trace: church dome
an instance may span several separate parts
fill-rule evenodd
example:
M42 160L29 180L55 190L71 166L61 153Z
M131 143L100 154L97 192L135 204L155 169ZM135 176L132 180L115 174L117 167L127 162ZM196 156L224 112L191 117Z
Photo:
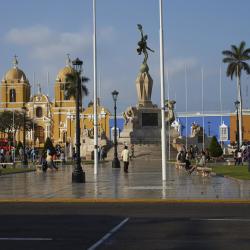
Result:
M66 82L67 75L70 74L74 74L75 72L74 68L72 66L71 61L69 57L69 54L68 57L66 61L66 65L63 69L62 68L59 72L57 76L56 81L61 82Z
M5 77L4 75L4 80L8 82L13 82L11 81L20 82L24 82L28 81L24 72L20 69L19 69L17 65L18 65L17 57L15 55L13 62L13 68L12 68L6 72Z
M75 71L74 70L71 66L67 66L65 67L59 71L58 76L57 74L57 78L56 80L60 82L66 82L66 76L69 74L74 74Z
M8 81L24 81L28 80L26 78L26 76L23 71L18 68L13 68L8 71L7 72L5 75L5 80Z

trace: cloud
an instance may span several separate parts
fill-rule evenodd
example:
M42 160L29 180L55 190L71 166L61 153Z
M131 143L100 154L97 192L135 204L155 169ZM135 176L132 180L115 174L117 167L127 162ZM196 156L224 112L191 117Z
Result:
M5 40L10 43L21 46L30 46L30 54L32 58L37 59L48 61L52 61L59 56L64 55L67 53L75 53L79 51L83 51L91 46L91 35L87 32L74 32L76 33L64 32L60 33L52 30L47 27L43 26L34 26L29 28L19 29L15 28L10 30L5 36Z
M19 45L32 45L41 44L49 40L53 34L49 28L44 26L34 26L32 27L20 29L14 28L9 31L5 36L5 40L8 42Z
M105 41L113 41L115 37L115 32L113 27L112 26L109 26L101 28L98 34L97 33L97 37L99 35L100 40Z
M175 59L169 60L166 66L166 72L168 72L171 76L181 73L179 72L184 72L185 68L186 65L187 69L193 68L197 66L197 62L198 63L196 58L177 58L179 59Z

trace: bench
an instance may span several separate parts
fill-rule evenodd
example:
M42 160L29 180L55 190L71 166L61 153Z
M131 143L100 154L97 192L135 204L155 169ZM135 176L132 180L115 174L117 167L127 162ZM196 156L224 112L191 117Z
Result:
M196 167L196 173L199 174L200 174L205 177L206 176L210 176L211 172L212 172L212 168L204 167Z
M176 162L175 165L177 169L181 169L185 168L186 164L187 163L180 162Z
M15 164L12 162L2 162L4 163L0 163L0 165L2 168L6 168L6 166L9 166L13 168L14 166L15 168Z

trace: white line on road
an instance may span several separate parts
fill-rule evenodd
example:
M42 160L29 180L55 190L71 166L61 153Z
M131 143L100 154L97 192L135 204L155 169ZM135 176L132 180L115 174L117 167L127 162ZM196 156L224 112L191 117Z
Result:
M242 222L250 222L250 219L233 218L203 218L205 219L201 218L199 218L197 219L195 218L190 220L201 221L235 221L239 222L237 221Z
M105 241L114 233L122 227L129 219L130 218L126 218L109 232L105 235L98 241L93 245L89 248L87 249L90 250L94 250Z
M10 237L2 237L1 239L0 237L0 241L50 241L53 239L51 238L26 238Z

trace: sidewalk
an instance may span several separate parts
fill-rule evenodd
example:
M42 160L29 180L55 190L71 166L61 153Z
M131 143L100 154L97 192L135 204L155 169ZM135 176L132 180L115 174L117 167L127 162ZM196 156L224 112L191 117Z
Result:
M239 181L221 177L203 177L195 175L188 175L185 170L176 170L174 166L169 164L167 167L167 179L166 183L162 183L161 176L161 160L142 160L135 159L130 163L129 170L129 174L124 174L122 164L120 169L112 169L111 162L103 163L100 167L98 175L95 179L92 165L87 165L83 166L86 176L86 183L75 184L71 182L72 166L65 166L60 168L59 171L43 173L41 172L33 172L29 173L0 176L0 199L20 199L43 198L102 198L141 199L250 199L250 181Z

